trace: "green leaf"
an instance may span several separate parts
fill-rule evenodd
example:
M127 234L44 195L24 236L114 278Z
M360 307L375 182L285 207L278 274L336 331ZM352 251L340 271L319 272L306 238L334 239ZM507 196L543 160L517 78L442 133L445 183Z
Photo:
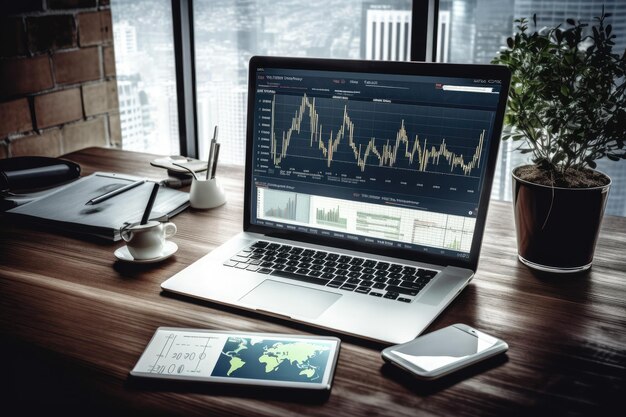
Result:
M596 39L600 37L598 29L594 26L593 25L592 30L594 39Z
M585 162L589 165L590 168L595 169L597 166L596 162L592 159L590 157L586 157L588 158L585 158Z
M566 97L569 97L570 93L569 89L566 85L562 85L560 89L561 94Z
M565 160L566 156L563 152L557 152L553 158L552 161L553 164L557 164L562 161Z
M554 32L555 37L559 45L561 43L563 39L563 34L561 30L557 29Z
M564 56L564 59L567 64L572 65L574 64L574 56L569 54Z

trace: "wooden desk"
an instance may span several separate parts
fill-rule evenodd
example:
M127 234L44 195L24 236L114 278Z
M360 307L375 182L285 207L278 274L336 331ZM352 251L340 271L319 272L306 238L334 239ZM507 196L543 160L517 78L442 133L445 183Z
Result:
M128 375L158 325L288 333L315 333L314 329L206 303L194 302L160 293L159 284L241 230L244 171L239 167L220 166L218 173L228 194L227 205L208 211L189 210L174 218L179 233L172 239L181 247L174 257L156 266L139 266L116 263L112 252L122 243L91 242L63 235L29 229L0 218L0 328L2 340L0 366L5 404L17 404L30 411L57 409L89 415L127 411L133 414L218 415L252 414L257 415L485 415L550 414L591 415L621 404L626 384L626 218L606 217L591 272L577 277L548 277L535 275L516 260L515 236L510 203L491 202L480 264L475 279L429 328L427 332L461 321L504 339L511 346L507 356L434 384L418 383L401 372L385 367L379 353L383 346L344 337L332 392L326 400L307 401L224 390L208 385L191 391L175 386L144 389L128 385ZM66 157L81 164L85 175L96 170L125 172L159 178L164 172L149 165L151 155L90 147Z

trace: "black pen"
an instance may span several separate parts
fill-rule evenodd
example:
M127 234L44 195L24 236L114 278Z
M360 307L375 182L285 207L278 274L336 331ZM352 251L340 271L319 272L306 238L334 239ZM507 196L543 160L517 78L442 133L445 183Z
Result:
M144 212L140 223L141 225L145 225L148 221L158 192L160 187L160 184L155 182L152 190L146 207Z
M86 205L90 205L97 204L108 199L113 197L126 191L136 187L144 183L146 180L141 180L134 182L125 186L121 187L97 197L93 198L86 203Z

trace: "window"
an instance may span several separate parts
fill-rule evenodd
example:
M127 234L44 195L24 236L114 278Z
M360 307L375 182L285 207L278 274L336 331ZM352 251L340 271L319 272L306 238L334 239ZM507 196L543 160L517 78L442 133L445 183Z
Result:
M199 157L206 158L206 146L215 125L219 125L222 147L220 161L243 164L245 143L247 88L247 63L251 55L280 55L343 58L408 60L411 46L411 9L413 0L321 0L314 2L299 0L193 0ZM112 0L112 7L123 147L127 149L165 154L180 153L173 35L172 30L172 0ZM602 5L613 15L611 19L617 39L616 50L621 51L626 47L626 3L622 0L439 0L436 54L438 62L489 63L514 30L513 19L538 14L538 26L551 25L571 17L589 21L600 12ZM525 162L524 157L514 150L511 142L502 142L492 198L511 200L510 170ZM614 179L606 211L610 214L626 215L626 164L601 159L597 167Z
M112 0L112 14L122 137L122 148L129 150L144 151L166 155L179 154L178 117L177 113L171 2L170 0Z
M626 46L626 3L622 0L439 0L437 60L441 62L470 63L489 63L502 46L506 45L506 40L514 31L514 19L523 17L530 18L537 13L537 27L550 26L565 22L568 17L590 22L601 13L603 4L606 12L614 15L609 19L617 38L614 50L622 54ZM527 162L525 156L514 150L513 142L502 142L491 198L510 200L512 191L510 173L513 168ZM613 181L606 209L607 214L626 216L626 163L605 159L598 161L597 169L609 175Z
M252 54L324 57L410 60L412 0L321 0L315 3L296 0L193 0L194 15L199 151L200 158L206 157L206 144L216 124L220 129L220 140L225 143L220 158L224 162L243 164L244 155L247 94L247 63ZM180 153L172 17L172 0L112 0L112 7L123 148L165 154Z
M410 58L411 0L354 0L350 1L340 0L303 1L299 0L194 0L194 13L199 149L201 158L206 157L208 140L212 137L214 124L219 126L219 137L223 145L220 151L220 160L238 164L244 164L247 95L247 62L252 55L279 55L318 57L406 60Z

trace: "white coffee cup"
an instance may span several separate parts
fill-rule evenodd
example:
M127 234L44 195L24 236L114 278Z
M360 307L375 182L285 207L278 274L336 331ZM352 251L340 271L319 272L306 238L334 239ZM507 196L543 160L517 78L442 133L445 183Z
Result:
M161 256L166 239L174 236L177 231L176 225L170 222L166 223L162 223L157 221L150 221L142 225L138 223L132 224L121 229L121 237L127 243L128 251L134 259L152 259Z

